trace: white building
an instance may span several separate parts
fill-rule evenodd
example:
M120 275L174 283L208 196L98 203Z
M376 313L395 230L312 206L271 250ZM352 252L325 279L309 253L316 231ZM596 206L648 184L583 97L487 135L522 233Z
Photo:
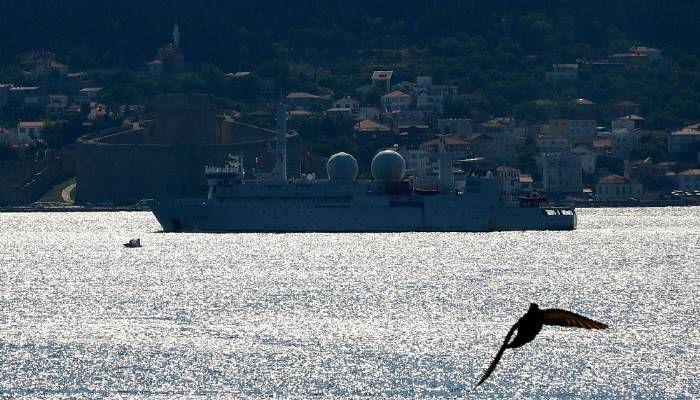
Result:
M613 200L640 199L642 196L642 185L619 175L609 175L600 179L596 187L596 198L599 200Z
M445 97L442 93L434 93L426 88L420 88L415 91L416 103L416 108L421 109L435 110L439 112L443 112L443 105Z
M527 174L522 174L521 172L519 180L520 188L521 193L528 194L532 193L534 189L534 181L531 175Z
M688 126L680 130L671 133L668 138L668 151L671 153L679 153L687 151L691 146L700 142L700 123Z
M616 130L626 129L632 131L640 127L641 124L645 119L635 114L630 114L614 119L611 123L611 127L613 131Z
M591 143L596 135L596 120L583 120L561 119L549 119L549 135L567 138L569 142L574 144L585 143Z
M443 134L454 134L462 136L467 135L473 133L474 128L473 123L471 119L463 118L452 118L448 119L438 119L438 131Z
M388 92L391 87L391 79L393 74L393 70L375 70L372 75L372 86L378 88L384 92Z
M521 173L519 169L509 167L505 166L500 166L496 168L496 177L498 181L500 189L502 194L507 194L512 195L520 193L521 189L521 185L520 181Z
M398 150L398 151L403 157L406 163L406 171L409 176L426 177L432 164L429 155L425 149L420 148L412 149L403 148Z
M583 172L587 174L595 174L597 155L592 150L587 147L583 146L577 146L571 150L572 153L578 155L581 160L581 167Z
M360 102L356 100L349 96L344 97L339 99L333 102L332 108L339 109L349 108L353 115L358 115L360 107Z
M99 94L102 90L104 88L100 87L88 87L80 90L79 94L79 98L81 102L84 102L91 101L97 98Z
M400 91L393 91L381 97L381 103L384 108L388 111L398 111L410 108L411 104L411 96L407 94Z
M545 191L552 197L561 197L567 194L580 194L583 188L582 177L581 159L578 155L567 153L554 153L552 154L544 154L542 159L543 169L543 183Z
M552 71L546 72L546 80L555 82L561 80L574 80L578 78L578 64L552 64Z
M620 130L616 130L612 132L612 136L613 156L625 159L629 157L630 152L638 147L640 140L640 135L638 131L624 129Z
M48 100L48 97L43 89L37 86L14 86L9 89L8 97L20 105L33 107L45 105Z
M536 141L536 145L540 153L540 154L564 152L569 150L570 146L569 142L566 138L557 136L547 135L538 135Z
M504 161L511 158L519 145L524 142L527 132L527 127L510 118L495 118L479 125L479 132L484 134L492 138L493 153L492 157Z
M46 124L42 121L20 121L17 126L17 137L19 141L25 141L36 140L41 139L41 134Z
M675 175L677 188L684 191L691 191L700 190L700 169L690 169L680 172Z
M630 49L630 53L639 55L644 56L650 61L654 61L662 59L662 50L654 48L643 46L632 46Z

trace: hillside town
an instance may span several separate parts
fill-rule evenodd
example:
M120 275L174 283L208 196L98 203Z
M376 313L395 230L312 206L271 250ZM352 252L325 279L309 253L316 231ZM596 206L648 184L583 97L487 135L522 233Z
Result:
M79 168L87 153L79 148L86 143L118 133L144 131L154 120L159 132L121 139L120 145L174 144L181 146L209 144L236 145L265 142L269 147L275 136L264 128L274 124L269 110L282 89L291 125L301 139L299 165L290 169L291 175L311 172L324 177L323 159L342 142L360 151L358 159L367 165L374 152L393 147L405 158L408 177L430 187L438 172L437 152L453 153L455 178L477 169L492 171L500 183L502 194L516 196L542 196L557 202L636 202L664 200L690 203L700 201L700 123L661 129L646 125L647 109L634 98L598 103L596 99L555 97L531 99L525 106L530 112L507 115L483 113L476 116L473 111L489 100L478 92L463 93L458 85L441 83L431 75L408 76L389 63L380 68L366 68L364 84L349 90L339 91L316 85L314 92L295 87L281 88L273 80L256 77L256 71L235 71L225 74L213 68L214 79L220 86L244 85L249 81L258 82L261 100L244 110L224 109L213 101L205 101L210 119L181 120L192 131L180 135L174 121L204 109L179 108L175 114L158 114L160 92L154 92L150 104L134 104L114 102L121 83L106 71L77 71L52 52L36 51L18 57L21 81L0 81L0 205L24 205L34 203L57 184L74 178L75 194L67 201L89 202L80 192L87 193L90 182L122 179L109 172L94 177L94 168ZM634 45L628 52L613 54L602 60L552 64L544 76L541 85L562 85L599 70L636 71L663 63L665 55L661 49ZM155 79L186 75L185 55L180 47L180 29L175 25L171 42L156 50L154 59L144 63L135 76ZM236 127L261 125L254 135L246 138L239 132L223 140L223 126L206 141L199 140L215 119ZM103 195L91 200L107 204L123 204L151 194L135 189L137 182L122 186L120 192L134 190L133 196ZM265 150L259 146L248 155L260 170L265 170ZM198 162L214 164L225 161L220 151L209 158L198 158ZM157 155L139 165L146 170L160 162ZM129 158L102 156L114 163L130 163ZM194 165L187 174L197 174L205 165ZM303 157L318 157L317 163L302 161ZM138 173L131 170L129 178L138 181ZM316 142L336 140L325 147ZM199 75L206 77L204 67Z

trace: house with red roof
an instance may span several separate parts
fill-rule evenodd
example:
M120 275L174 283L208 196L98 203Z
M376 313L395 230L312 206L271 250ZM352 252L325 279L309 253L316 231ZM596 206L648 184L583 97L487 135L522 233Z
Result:
M641 183L635 182L623 176L613 174L604 177L599 180L596 186L596 190L595 195L597 200L601 200L605 201L610 200L615 200L640 199L643 192L643 188Z

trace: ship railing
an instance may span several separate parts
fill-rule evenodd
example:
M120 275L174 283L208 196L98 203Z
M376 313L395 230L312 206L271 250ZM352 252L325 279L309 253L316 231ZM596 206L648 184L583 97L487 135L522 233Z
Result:
M238 168L233 167L229 166L223 167L211 167L207 166L206 168L205 166L205 174L237 174L239 173Z

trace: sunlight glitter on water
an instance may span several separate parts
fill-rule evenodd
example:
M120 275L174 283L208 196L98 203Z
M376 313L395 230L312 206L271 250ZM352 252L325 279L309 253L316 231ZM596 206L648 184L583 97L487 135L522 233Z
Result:
M7 396L170 398L271 396L292 397L437 397L512 398L516 397L689 398L700 396L700 385L694 376L700 368L699 290L700 208L667 208L579 210L579 230L568 232L332 234L164 234L149 213L0 214L0 393ZM473 389L510 327L531 303L574 310L613 326L604 332L547 327L532 344L506 353L494 375L478 389ZM144 248L127 250L120 244L132 237L141 237Z

